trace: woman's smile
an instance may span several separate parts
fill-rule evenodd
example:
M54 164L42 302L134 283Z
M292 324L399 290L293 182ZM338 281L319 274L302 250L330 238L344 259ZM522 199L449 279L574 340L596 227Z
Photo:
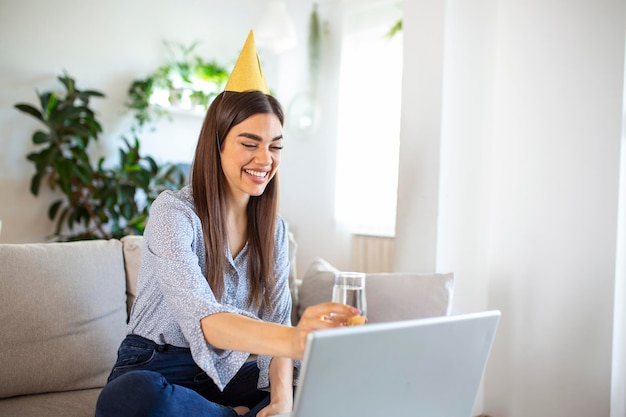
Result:
M264 181L267 176L269 172L270 171L257 171L248 169L244 169L245 172L250 175Z

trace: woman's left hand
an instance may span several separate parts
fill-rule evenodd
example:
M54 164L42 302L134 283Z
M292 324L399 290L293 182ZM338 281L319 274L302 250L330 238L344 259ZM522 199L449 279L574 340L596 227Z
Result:
M292 411L292 404L283 403L277 402L271 402L268 406L262 409L257 413L257 417L268 417L276 415L283 413L288 413Z

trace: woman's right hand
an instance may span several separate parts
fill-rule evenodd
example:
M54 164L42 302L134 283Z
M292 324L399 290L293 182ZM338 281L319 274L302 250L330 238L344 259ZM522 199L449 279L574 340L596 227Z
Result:
M330 314L335 314L341 316L354 316L360 314L359 310L351 306L330 302L314 305L309 307L305 310L298 323L293 329L292 340L292 349L294 353L293 358L302 360L307 339L309 333L316 330L343 326L343 321L333 321Z

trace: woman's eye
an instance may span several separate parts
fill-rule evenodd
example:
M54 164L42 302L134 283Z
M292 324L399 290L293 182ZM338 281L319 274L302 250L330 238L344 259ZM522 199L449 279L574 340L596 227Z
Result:
M277 150L282 150L283 148L283 146L272 146L272 149Z
M247 148L248 148L252 149L256 147L256 145L254 144L249 144L243 143L242 145Z

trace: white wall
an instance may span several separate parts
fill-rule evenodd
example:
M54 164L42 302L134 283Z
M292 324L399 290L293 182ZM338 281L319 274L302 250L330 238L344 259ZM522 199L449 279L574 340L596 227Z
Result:
M489 308L501 309L503 316L484 382L484 412L494 416L608 416L610 407L611 355L616 256L620 138L624 55L625 7L622 1L508 0L477 1L447 0L445 8L438 0L405 1L405 26L421 25L414 35L433 33L433 45L440 45L441 52L425 50L423 39L405 35L405 90L409 96L402 104L418 102L419 106L403 107L401 177L404 183L399 199L424 197L433 183L438 183L438 197L428 196L421 208L417 204L398 217L398 232L403 234L403 249L395 263L409 269L432 266L439 270L452 270L458 275L454 309L461 311ZM425 218L438 222L434 236L417 227ZM423 125L412 124L418 109L436 118ZM419 70L443 61L443 75ZM424 85L442 86L440 94L422 95ZM423 20L431 13L442 26L428 29ZM425 154L434 158L441 157L419 168L420 176L413 175ZM429 260L424 262L410 251L423 249ZM439 137L434 133L439 122L442 126ZM434 213L424 209L435 204Z
M441 163L439 173L439 205L436 268L441 271L454 271L456 278L454 310L458 312L478 311L487 309L489 238L488 232L490 215L489 167L494 87L495 87L496 23L497 0L477 0L470 2L462 0L446 1L445 15L444 76L441 145ZM484 397L484 383L475 402L473 416L482 412Z
M287 218L298 242L298 269L300 277L315 257L320 256L341 269L349 269L351 234L335 221L334 215L335 191L335 166L337 149L337 96L339 77L340 44L342 5L339 0L319 1L319 13L322 21L321 66L318 81L318 89L315 95L319 118L314 129L305 133L299 133L287 128L286 132L293 141L287 144L283 153L281 173L281 213ZM294 86L293 97L311 90L309 81L306 55L300 60L305 63L299 74L299 81ZM310 6L307 6L300 20L300 26L303 30L308 29ZM283 61L283 70L285 74L295 74L292 62ZM308 38L305 32L301 43L306 44ZM285 104L288 108L294 103L288 100ZM300 53L305 55L306 50L302 49ZM291 0L298 4L300 0Z
M555 0L547 2L501 2L499 12L498 55L493 172L493 201L490 298L488 305L504 309L503 327L510 327L498 343L487 381L488 403L498 414L523 415L535 414L581 416L608 415L610 402L611 349L615 271L622 89L624 54L624 4L620 1L588 1L575 3Z
M435 270L436 254L439 181L438 174L441 136L443 64L445 1L404 1L403 42L403 87L397 209L396 224L395 260L394 267L395 271L431 271Z
M34 120L12 108L18 102L36 103L35 90L63 89L55 78L65 70L74 76L80 88L102 90L107 98L93 101L105 129L102 141L93 149L94 155L108 155L110 163L117 163L117 148L130 120L123 105L130 81L144 76L166 62L167 56L164 40L190 45L194 41L201 40L197 52L208 59L214 58L227 67L233 64L249 30L256 27L268 1L256 0L186 0L182 2L153 2L148 0L93 2L77 0L25 0L21 1L0 1L0 86L3 93L0 97L0 214L3 224L0 242L24 242L45 241L55 228L45 215L53 196L45 189L37 199L29 193L29 182L35 167L24 158L33 149L29 138L38 125ZM321 3L319 11L324 24L322 71L320 81L324 94L320 96L320 119L315 129L304 135L285 129L286 143L281 171L281 213L289 222L299 242L298 265L301 274L315 256L321 256L340 267L349 266L349 239L347 233L337 228L333 220L334 200L335 116L338 51L334 46L334 38L339 32L336 27L336 1ZM269 84L288 110L295 95L309 90L306 62L309 18L313 1L287 0L287 7L296 24L300 47L278 56L259 48L259 52ZM161 120L154 133L144 133L142 150L160 161L191 161L203 117L175 114L173 123Z

